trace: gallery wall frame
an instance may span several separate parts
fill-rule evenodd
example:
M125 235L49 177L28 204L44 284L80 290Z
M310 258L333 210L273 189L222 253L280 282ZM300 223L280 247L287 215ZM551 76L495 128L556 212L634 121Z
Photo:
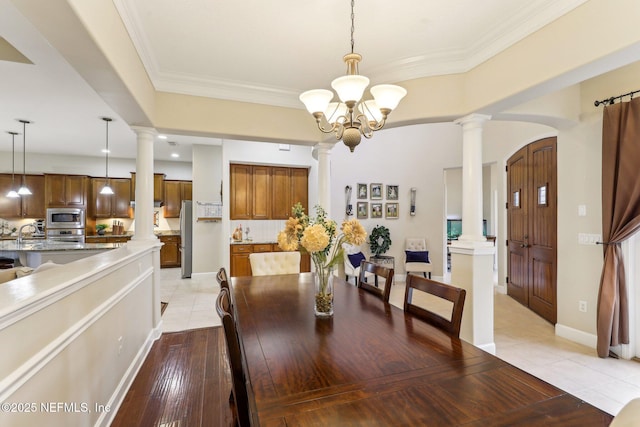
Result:
M368 202L357 202L357 209L356 211L357 215L357 219L367 219L368 217L368 211L369 207L368 206Z
M390 219L398 219L399 215L399 204L395 202L391 203L386 203L385 210L385 218Z
M370 199L373 200L380 200L384 197L382 192L383 188L383 184L381 183L371 183L370 186Z
M358 183L357 186L357 199L367 199L368 197L368 185L365 183Z
M382 218L383 216L383 204L381 203L371 203L371 218Z
M398 200L399 190L399 186L397 185L387 185L386 188L386 199L389 200Z

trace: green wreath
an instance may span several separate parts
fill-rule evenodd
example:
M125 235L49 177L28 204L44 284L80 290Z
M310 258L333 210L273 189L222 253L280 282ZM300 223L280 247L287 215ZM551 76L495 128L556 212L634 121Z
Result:
M390 237L390 233L388 228L384 226L378 225L372 231L369 236L369 244L371 251L376 257L388 251L392 242Z

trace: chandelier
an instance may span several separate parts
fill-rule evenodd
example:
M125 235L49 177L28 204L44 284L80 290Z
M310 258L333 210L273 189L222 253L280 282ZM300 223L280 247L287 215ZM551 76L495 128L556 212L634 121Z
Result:
M108 173L109 165L109 131L108 133L109 124L112 120L111 118L105 117L100 118L105 122L106 130L106 140L104 152L105 152L105 184L101 190L100 189L100 194L106 195L110 195L114 194L114 192L108 183L110 182Z
M332 81L331 85L338 95L340 102L331 102L334 95L331 91L323 89L315 89L304 92L299 97L309 112L316 120L319 129L324 133L334 132L337 140L342 140L352 153L361 140L361 136L371 138L374 132L383 128L386 122L387 117L405 95L407 91L400 86L384 84L374 86L369 90L375 99L360 101L369 83L369 78L358 74L358 63L362 60L362 56L354 51L354 0L351 0L351 52L342 58L347 66L347 75L339 77Z

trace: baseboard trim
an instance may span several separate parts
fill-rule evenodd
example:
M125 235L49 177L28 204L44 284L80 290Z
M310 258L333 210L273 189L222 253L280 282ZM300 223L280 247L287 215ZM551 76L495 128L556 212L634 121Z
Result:
M597 336L594 334L590 334L558 323L555 327L555 331L556 335L569 340L586 346L594 349L597 348Z

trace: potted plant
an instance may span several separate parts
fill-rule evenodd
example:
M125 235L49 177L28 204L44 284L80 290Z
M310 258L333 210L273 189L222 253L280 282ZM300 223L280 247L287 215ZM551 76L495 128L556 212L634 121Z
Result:
M107 224L97 224L96 226L96 230L98 235L104 235L105 233L105 229L109 227L108 226Z
M372 231L369 236L369 242L370 249L373 254L376 259L388 251L392 243L389 230L387 227L381 225L377 225Z

